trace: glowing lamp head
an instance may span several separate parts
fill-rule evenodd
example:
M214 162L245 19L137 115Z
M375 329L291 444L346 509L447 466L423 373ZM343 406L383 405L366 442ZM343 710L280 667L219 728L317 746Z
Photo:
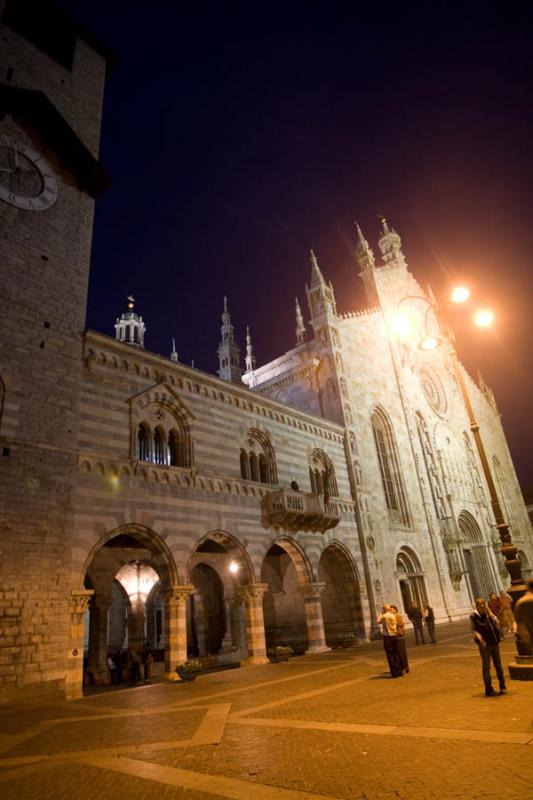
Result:
M451 300L455 303L462 303L466 301L470 297L470 293L469 289L463 286L460 286L453 289L451 296Z
M406 336L410 333L412 326L411 318L402 312L395 312L390 319L390 326L395 335L401 338Z
M483 328L489 327L493 324L494 320L494 313L489 309L479 309L474 316L474 322L476 326Z
M237 562L235 561L231 561L229 565L229 569L230 573L235 574L239 571L239 566Z
M422 350L426 351L430 351L436 349L440 343L439 339L433 336L428 335L421 341L419 346Z

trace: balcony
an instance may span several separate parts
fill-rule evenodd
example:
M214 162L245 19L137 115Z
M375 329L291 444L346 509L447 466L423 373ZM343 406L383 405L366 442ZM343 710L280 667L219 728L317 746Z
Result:
M323 532L336 526L340 520L340 514L338 504L333 500L324 503L324 496L311 493L306 494L288 489L280 489L269 493L263 500L263 504L267 517L269 526L280 529L296 532L301 531Z

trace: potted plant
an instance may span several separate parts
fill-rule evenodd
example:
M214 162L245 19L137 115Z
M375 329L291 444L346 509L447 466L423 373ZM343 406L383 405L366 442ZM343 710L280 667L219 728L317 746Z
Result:
M268 649L268 657L271 663L278 663L283 661L287 661L294 653L293 648L289 645L275 645L277 646Z
M338 638L338 642L341 647L346 648L351 648L357 641L357 636L352 632L346 632L340 634Z
M176 671L181 680L186 681L193 681L201 671L202 665L199 659L190 659L176 666Z

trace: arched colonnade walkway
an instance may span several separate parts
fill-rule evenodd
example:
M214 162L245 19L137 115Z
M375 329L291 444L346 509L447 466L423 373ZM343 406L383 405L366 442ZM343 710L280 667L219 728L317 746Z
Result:
M108 655L132 650L140 654L149 652L162 663L167 678L175 678L175 666L188 658L213 656L216 663L260 664L267 662L267 650L279 644L290 644L297 653L318 653L329 649L342 633L352 632L364 639L365 633L357 568L347 548L337 541L329 542L321 553L314 570L306 553L291 537L279 536L262 555L256 554L255 569L249 553L235 537L223 531L213 531L203 537L188 558L184 572L186 582L180 583L174 557L164 540L152 531L139 525L127 525L108 533L92 548L80 570L82 587L71 594L71 647L67 680L67 696L74 697L81 695L84 677L98 684L109 683Z

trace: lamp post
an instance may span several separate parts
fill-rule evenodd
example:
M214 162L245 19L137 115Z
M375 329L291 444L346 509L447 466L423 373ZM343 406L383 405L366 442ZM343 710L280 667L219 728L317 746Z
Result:
M400 310L401 306L410 302L422 304L425 308L422 318L422 324L418 329L418 350L429 351L436 349L445 341L448 345L455 378L467 413L470 429L473 435L489 494L494 517L501 544L501 552L505 560L505 565L512 582L508 590L513 602L513 607L526 590L521 571L521 563L517 556L517 549L512 540L509 526L505 520L481 434L479 425L464 378L463 372L456 353L453 333L446 324L444 336L439 333L444 328L440 323L440 309L434 300L420 295L408 295L400 300L396 307L397 315L393 326L400 339L410 327L409 318L403 318ZM524 680L533 680L533 645L518 638L517 643L518 654L516 663L509 665L510 678ZM485 309L476 312L475 323L481 327L488 327L493 321L492 312ZM464 287L458 287L452 294L453 302L463 302L468 299L470 292ZM433 332L428 325L432 314L438 324L439 332Z

